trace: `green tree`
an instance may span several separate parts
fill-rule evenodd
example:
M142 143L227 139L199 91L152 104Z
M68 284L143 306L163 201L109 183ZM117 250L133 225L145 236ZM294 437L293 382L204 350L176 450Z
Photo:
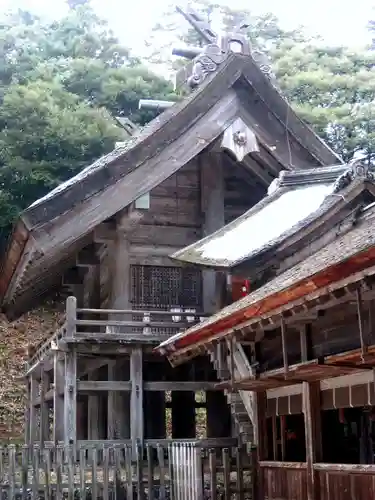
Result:
M113 117L123 115L142 125L156 114L137 110L139 98L167 99L172 93L170 82L153 74L121 45L105 23L94 13L88 1L70 1L70 9L67 15L58 21L48 22L28 12L18 11L4 18L0 25L0 245L18 213L32 202L113 148L116 141L124 139L124 132L116 123Z
M56 83L38 81L22 85L12 85L5 95L0 111L0 184L3 188L3 196L0 200L0 227L9 224L8 214L15 215L23 208L67 178L77 173L90 162L112 148L115 141L122 138L121 130L114 124L112 117L103 109L94 108L83 102L75 95L66 91L62 86Z

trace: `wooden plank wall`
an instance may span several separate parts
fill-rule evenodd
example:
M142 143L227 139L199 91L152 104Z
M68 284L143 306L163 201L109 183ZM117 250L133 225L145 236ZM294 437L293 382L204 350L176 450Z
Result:
M348 351L355 349L360 348L360 341L358 320L355 303L344 303L326 311L325 315L312 320L310 325L311 331L309 345L310 359ZM265 337L260 343L262 366L262 370L267 370L279 368L283 366L280 329L265 332ZM301 349L299 328L304 326L293 325L287 326L287 337L286 339L289 365L301 362ZM373 302L364 303L364 333L369 346L375 342L374 329L370 324L369 309Z
M151 191L150 196L150 208L145 214L140 225L132 233L130 239L131 243L139 245L145 245L181 247L194 242L201 237L201 218L199 172L199 167L197 161L192 161Z
M150 196L150 208L145 214L140 225L135 229L130 237L131 244L144 245L182 247L191 244L202 237L202 218L200 172L200 163L205 161L204 154L186 165L151 191ZM266 187L262 188L252 177L252 172L246 172L246 167L234 164L229 158L223 157L225 191L224 195L225 211L225 224L244 213L261 199L266 194Z

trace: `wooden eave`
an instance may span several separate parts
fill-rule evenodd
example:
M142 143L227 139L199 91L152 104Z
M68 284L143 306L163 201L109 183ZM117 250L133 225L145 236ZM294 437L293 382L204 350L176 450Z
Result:
M239 84L243 89L246 84L258 97L258 101L268 108L263 114L272 113L280 123L288 123L289 134L296 142L298 148L306 152L306 162L312 166L336 163L340 160L297 116L249 56L230 54L225 62L206 81L196 92L167 110L149 124L125 146L98 160L84 173L79 174L79 181L72 179L25 210L19 220L19 225L25 226L33 240L32 249L33 257L27 260L22 250L17 257L13 249L15 233L12 238L3 263L3 271L0 278L0 300L7 311L12 308L14 282L18 283L21 276L27 281L29 276L35 275L39 267L48 269L49 262L56 262L60 253L65 259L68 248L79 248L82 240L100 223L109 218L166 179L213 142L240 113L241 108L246 107L246 103L240 102L237 93ZM275 157L280 169L290 167L286 163ZM263 141L272 156L272 148L265 137ZM191 143L182 154L188 135ZM37 284L41 291L44 286Z
M315 382L346 375L350 375L365 371L373 371L375 364L375 346L369 346L367 349L368 356L365 363L363 362L360 350L351 351L341 354L328 356L322 361L317 359L289 366L287 372L283 368L261 373L256 377L249 377L231 381L227 380L216 384L216 388L231 390L244 390L257 392L298 384L304 382Z
M202 323L160 345L157 349L161 354L177 359L180 355L185 358L190 352L192 357L208 344L231 335L243 325L262 320L271 316L287 306L291 309L297 304L313 295L318 296L322 293L352 277L354 283L365 276L375 274L375 253L374 218L367 223L363 223L362 227L355 228L320 251L330 255L330 259L322 269L303 278L292 281L290 285L283 288L273 290L273 282L281 281L284 276L291 273L293 269L287 271L276 278L266 285L271 292L265 293L257 300L251 298L262 292L262 288L250 294L243 299L229 306ZM340 245L342 241L347 241L349 248L346 253ZM309 258L314 259L319 252Z

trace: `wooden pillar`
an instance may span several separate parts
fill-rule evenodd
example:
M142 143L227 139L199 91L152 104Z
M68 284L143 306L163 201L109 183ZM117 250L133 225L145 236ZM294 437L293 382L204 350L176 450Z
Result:
M43 365L41 368L41 376L40 401L40 447L43 448L44 446L44 442L49 440L50 431L49 420L49 403L45 400L45 396L49 389L50 385L50 379L49 374L45 371Z
M113 309L131 309L130 298L130 265L129 242L125 231L123 227L126 221L126 215L123 219L119 218L117 225L116 238L111 247L112 257L111 277L112 283L110 307ZM131 393L116 393L112 391L108 393L108 436L116 436L116 438L125 439L130 438L131 434L130 428L131 415L130 417L131 397ZM121 359L111 364L108 368L108 372L109 376L118 380L129 380L130 368L130 359ZM109 315L109 319L126 321L130 318L124 314L124 316L118 315Z
M231 434L231 413L224 393L220 391L206 391L206 403L207 425L207 438L218 438L229 437Z
M77 355L75 349L73 348L66 353L65 354L65 369L64 392L64 442L67 444L76 442L77 405Z
M135 447L137 442L143 443L143 355L141 347L135 347L132 351L130 359L130 377L132 385L131 390L130 422L131 436L133 450L135 453Z
M89 394L88 398L87 419L87 426L88 430L87 434L88 436L88 440L99 440L99 423L100 419L99 408L99 396L96 392L92 394ZM98 380L98 370L94 370L88 374L88 380L93 381Z
M33 445L37 443L38 436L38 432L37 413L35 404L38 397L38 381L33 373L30 378L30 417L29 421L30 423L30 427L29 434L30 444Z
M63 395L64 387L64 361L60 359L58 351L54 352L54 374L53 397L53 438L54 442L58 442L64 440L64 399Z
M107 432L108 439L126 439L130 438L130 423L129 419L130 409L130 392L108 391L108 398ZM129 359L121 360L111 361L108 365L108 381L122 381L130 379L129 366Z
M202 230L203 236L207 236L224 226L225 222L224 213L224 183L222 159L222 153L210 153L200 156L201 207L203 216ZM202 270L203 290L203 309L205 313L213 313L220 308L220 287L222 283L222 276L211 270Z
M317 482L317 477L314 471L313 464L322 461L322 448L321 425L321 411L320 388L320 382L311 383L307 382L303 382L302 386L303 392L303 408L305 420L306 459L307 463L307 500L315 500L319 498L319 486Z
M253 466L255 500L264 500L264 481L262 468L261 468L259 463L267 459L267 424L266 420L267 400L266 392L257 392L254 399L256 403L254 409L254 413L256 424L254 427L254 438L256 446L256 452L254 457L256 462Z
M25 444L29 444L30 442L30 428L31 406L31 386L30 377L29 375L26 379L25 387L26 391L25 398L25 407L24 428L24 436Z
M194 438L196 437L195 416L195 393L188 391L173 391L171 404L172 410L172 439L181 439Z
M117 397L116 391L108 391L107 408L107 437L109 440L113 440L117 438L117 420L116 395ZM116 381L115 365L115 361L113 360L108 363L108 372L107 381Z

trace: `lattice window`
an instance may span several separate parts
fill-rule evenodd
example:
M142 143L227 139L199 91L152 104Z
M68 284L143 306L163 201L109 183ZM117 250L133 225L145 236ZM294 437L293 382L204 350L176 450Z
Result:
M133 309L144 310L164 310L169 311L173 308L194 309L197 311L202 311L202 282L200 270L176 267L152 266L141 266L135 265L131 267L131 301Z
M149 326L136 328L137 333L165 334L172 335L179 332L181 327L181 320L190 322L195 320L195 313L202 311L202 285L201 272L195 269L158 266L131 266L131 298L132 308L139 311L143 310L151 312L156 310L177 313L172 315L159 315L153 319L160 323L166 322L170 325L164 327L158 326L152 326L152 320L144 315L138 314L133 315L133 321L149 323ZM193 312L191 317L180 317L178 312ZM177 325L173 327L170 326L171 322Z

